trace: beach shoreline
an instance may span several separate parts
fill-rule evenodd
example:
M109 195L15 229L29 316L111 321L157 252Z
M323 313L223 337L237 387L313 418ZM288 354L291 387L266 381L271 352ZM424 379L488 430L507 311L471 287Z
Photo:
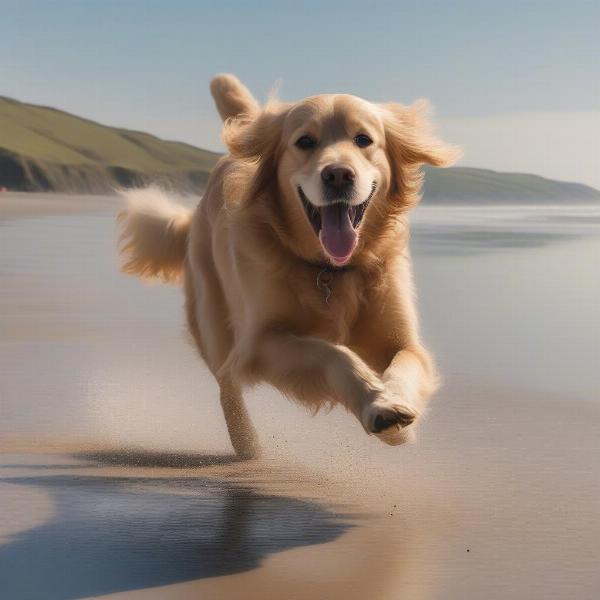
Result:
M565 243L540 237L538 245L511 251L489 242L482 256L467 236L448 238L443 253L433 254L440 229L457 226L426 217L424 234L417 233L417 274L426 328L446 380L420 427L416 444L390 449L367 435L341 410L311 417L273 390L260 387L247 400L265 449L263 460L237 462L229 447L213 383L182 335L180 290L143 285L117 274L114 216L120 200L1 194L0 209L3 243L0 266L0 392L2 415L0 426L0 577L10 598L60 599L99 596L111 598L371 598L397 600L485 598L596 598L599 587L600 527L597 430L600 423L600 408L591 392L595 376L589 362L595 337L578 323L556 319L554 329L571 348L569 335L582 339L575 367L570 363L558 374L552 353L535 355L530 346L543 334L544 317L566 302L559 294L546 293L552 271L540 271L550 258L570 258L597 241L586 237ZM536 289L558 304L547 306L514 301L533 277ZM583 270L577 276L590 292L577 306L582 320L593 308L596 285ZM473 288L493 263L498 283ZM509 284L515 308L508 309L502 293ZM509 330L502 318L519 320L519 326ZM442 315L438 298L442 292L448 307ZM476 347L483 335L494 341L485 346ZM486 319L491 310L498 322Z

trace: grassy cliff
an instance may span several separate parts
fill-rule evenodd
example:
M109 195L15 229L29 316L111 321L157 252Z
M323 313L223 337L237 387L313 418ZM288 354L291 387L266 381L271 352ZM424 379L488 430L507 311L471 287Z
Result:
M0 96L0 185L14 190L43 190L85 192L108 192L116 186L128 186L158 181L192 189L200 188L205 184L208 174L220 155L182 143L165 141L145 133L110 127L51 108L27 104Z
M131 186L157 182L183 190L198 191L202 189L219 155L184 143L165 141L145 133L106 126L53 108L33 105L0 96L0 185L13 190L40 190L87 193L109 192L118 186ZM595 202L600 201L600 192L585 185L555 181L528 174L499 173L489 170L459 167L444 170L428 169L424 192L426 203L511 203Z

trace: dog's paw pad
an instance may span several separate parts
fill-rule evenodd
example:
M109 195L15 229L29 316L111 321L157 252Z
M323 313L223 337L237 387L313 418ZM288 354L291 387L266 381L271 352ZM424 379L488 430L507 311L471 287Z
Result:
M384 390L370 403L366 406L362 415L362 421L366 432L376 436L382 441L390 445L398 445L403 444L414 439L414 423L420 416L419 412L409 404L404 403L402 398L398 398L396 394L391 394L388 390Z
M395 427L398 429L406 427L412 424L417 416L413 414L401 411L397 409L383 414L379 414L374 418L372 433L379 433L391 427Z

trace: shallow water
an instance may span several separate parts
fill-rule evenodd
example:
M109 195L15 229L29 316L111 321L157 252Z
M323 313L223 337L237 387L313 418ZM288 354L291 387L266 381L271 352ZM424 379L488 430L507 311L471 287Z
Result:
M600 209L588 206L566 208L555 207L490 207L486 209L464 208L421 208L416 215L413 242L425 337L433 342L446 373L468 374L469 378L543 392L584 401L598 402L600 347Z
M11 477L11 485L37 487L47 493L53 503L54 515L48 522L20 534L9 543L0 546L2 589L12 598L79 598L126 590L164 585L183 581L234 574L258 567L266 556L295 547L324 543L336 539L347 527L329 511L312 502L264 493L205 477L173 477L165 478L59 474L51 475Z
M391 449L366 436L354 420L341 411L310 417L267 387L249 393L249 406L267 451L265 460L240 464L231 457L214 384L185 337L179 289L144 284L117 273L113 214L100 206L97 212L0 219L0 432L4 454L0 456L0 545L0 586L12 598L72 598L123 592L129 597L148 597L155 588L159 597L235 597L241 589L247 597L448 598L597 598L600 527L598 460L600 324L600 207L512 207L422 207L414 214L412 245L424 337L438 358L445 382L413 446Z

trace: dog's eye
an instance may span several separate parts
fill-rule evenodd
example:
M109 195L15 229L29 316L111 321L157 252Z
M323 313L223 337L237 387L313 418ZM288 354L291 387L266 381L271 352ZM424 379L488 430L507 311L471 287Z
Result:
M368 136L364 134L358 134L354 139L355 142L358 147L363 148L367 147L373 143L372 139Z
M304 135L296 141L295 145L302 150L309 150L313 148L317 145L317 141L310 136Z

